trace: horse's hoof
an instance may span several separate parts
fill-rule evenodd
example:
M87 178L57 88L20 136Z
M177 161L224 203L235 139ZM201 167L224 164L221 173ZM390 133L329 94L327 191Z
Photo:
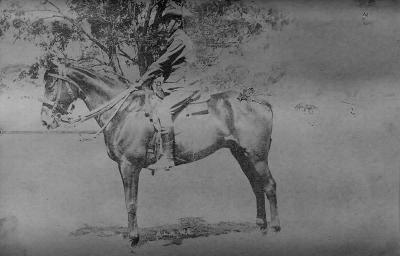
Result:
M281 227L278 225L276 226L271 226L271 228L275 233L276 231L276 233L281 231Z
M279 220L273 220L272 222L271 220L270 227L274 232L280 232L281 230L281 228Z
M139 240L139 236L133 236L132 238L132 235L129 239L131 244L130 243L131 247L136 247L138 244Z
M268 228L266 227L260 227L261 234L263 235L267 235L268 233Z
M256 220L256 224L259 226L260 230L268 229L267 228L268 224L266 220L261 218L257 218Z

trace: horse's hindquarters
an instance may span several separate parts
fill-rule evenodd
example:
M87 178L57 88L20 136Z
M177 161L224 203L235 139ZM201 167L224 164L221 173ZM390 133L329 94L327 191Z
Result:
M234 119L233 123L235 136L240 143L240 146L245 149L251 155L256 159L253 160L263 160L267 158L269 149L270 148L272 128L273 116L272 110L270 106L252 102L239 102L232 105Z
M229 92L212 95L211 100L204 104L190 106L177 116L175 121L176 147L176 157L178 162L189 162L198 160L207 156L219 149L225 147L231 147L233 143L226 143L233 140L235 144L249 153L263 159L267 157L272 129L272 111L269 105L265 105L253 102L241 101L237 100L236 94ZM192 115L192 113L203 113L196 115Z

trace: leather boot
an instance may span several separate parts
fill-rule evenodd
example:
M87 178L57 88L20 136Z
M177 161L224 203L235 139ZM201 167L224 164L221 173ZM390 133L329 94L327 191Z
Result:
M157 170L168 170L172 167L175 166L174 161L174 133L173 128L169 128L162 132L161 136L162 144L162 152L163 150L162 156L156 163L147 167L148 169Z

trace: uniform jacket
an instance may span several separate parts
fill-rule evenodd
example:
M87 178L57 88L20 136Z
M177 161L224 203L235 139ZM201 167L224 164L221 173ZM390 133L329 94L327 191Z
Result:
M193 44L190 38L186 34L183 30L177 29L168 39L167 46L163 54L153 63L149 67L145 74L143 75L142 80L144 84L151 84L153 80L159 77L164 77L164 89L167 89L171 87L175 87L179 84L183 84L188 70L188 64L193 62Z

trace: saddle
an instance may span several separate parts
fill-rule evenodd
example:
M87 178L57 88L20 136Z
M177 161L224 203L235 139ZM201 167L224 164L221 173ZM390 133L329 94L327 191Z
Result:
M207 103L210 99L210 94L198 90L193 92L190 96L186 98L172 106L171 111L173 118L173 120L175 120L177 116L183 112L185 112L185 116L188 117L195 115L201 115L208 114L208 108Z

